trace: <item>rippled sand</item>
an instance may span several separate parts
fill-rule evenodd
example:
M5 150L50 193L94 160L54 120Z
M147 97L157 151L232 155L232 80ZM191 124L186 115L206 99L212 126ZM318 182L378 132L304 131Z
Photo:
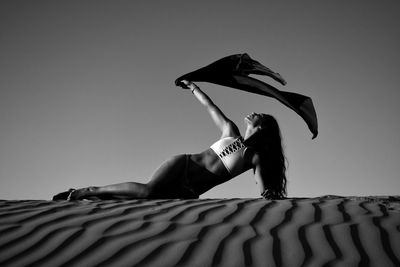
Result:
M210 199L188 200L142 200L120 201L61 201L23 200L13 201L0 199L0 266L189 266L193 267L216 266L400 266L400 197L350 197L324 196L316 198L300 198L271 201L260 199Z

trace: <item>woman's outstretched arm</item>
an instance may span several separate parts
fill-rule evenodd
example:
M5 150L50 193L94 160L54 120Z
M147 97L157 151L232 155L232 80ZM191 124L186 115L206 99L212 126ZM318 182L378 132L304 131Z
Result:
M252 158L252 162L254 170L254 176L255 180L260 192L261 196L266 199L281 199L285 198L285 194L278 190L274 187L274 183L276 183L270 175L265 165L261 164L260 156L258 154L254 154Z
M229 136L235 136L240 135L239 129L237 127L230 119L225 116L225 115L214 102L210 99L208 95L201 90L197 85L188 81L184 80L181 82L186 85L188 89L190 89L196 98L202 105L206 107L210 115L214 122L221 131L222 133L222 137Z
M253 154L252 157L251 161L253 166L254 166L254 178L257 185L261 195L265 190L265 186L264 181L262 177L266 176L265 170L262 167L260 163L260 159L258 154Z

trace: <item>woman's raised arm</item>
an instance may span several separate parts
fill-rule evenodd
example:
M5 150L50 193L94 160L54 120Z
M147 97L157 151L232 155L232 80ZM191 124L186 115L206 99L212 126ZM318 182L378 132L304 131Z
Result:
M238 127L228 118L224 114L219 108L218 106L214 104L212 100L195 84L189 81L183 80L182 83L186 85L186 88L190 89L199 102L206 107L210 115L214 122L221 131L222 133L222 137L231 136L236 136L240 135Z

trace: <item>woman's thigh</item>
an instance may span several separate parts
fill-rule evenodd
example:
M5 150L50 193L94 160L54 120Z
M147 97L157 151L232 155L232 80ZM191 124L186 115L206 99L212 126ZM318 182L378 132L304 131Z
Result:
M154 173L151 178L148 185L151 189L153 195L164 197L178 197L180 191L182 187L182 183L183 179L186 174L186 157L188 156L183 154L172 157L163 163L158 168Z

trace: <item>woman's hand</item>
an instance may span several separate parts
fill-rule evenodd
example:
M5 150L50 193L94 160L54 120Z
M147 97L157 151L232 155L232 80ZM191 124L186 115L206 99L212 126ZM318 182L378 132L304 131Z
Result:
M187 80L181 80L179 84L179 86L180 86L184 89L190 89L192 91L196 88L198 88L198 86L192 82L191 82Z

